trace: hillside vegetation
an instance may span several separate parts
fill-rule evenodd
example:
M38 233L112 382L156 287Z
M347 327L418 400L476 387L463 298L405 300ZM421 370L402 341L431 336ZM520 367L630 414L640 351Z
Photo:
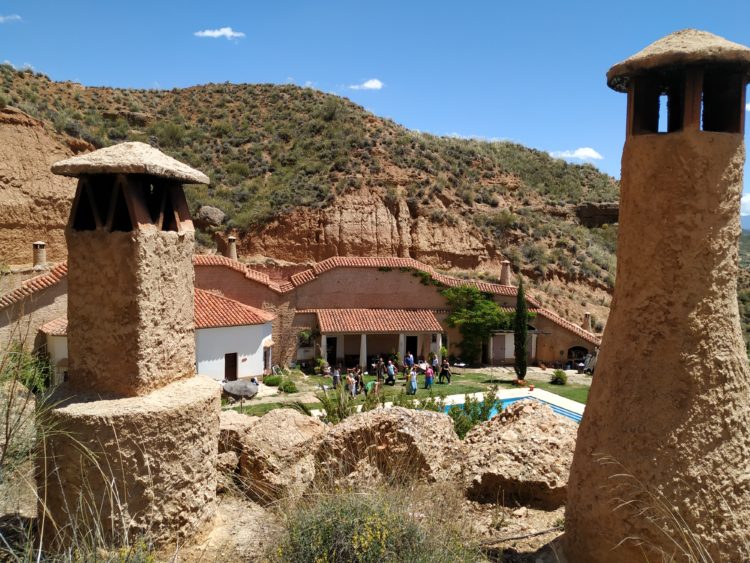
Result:
M211 84L167 91L87 87L69 82L54 82L41 74L0 64L0 105L10 104L53 125L55 129L99 147L127 140L145 141L209 174L212 186L188 186L187 193L193 212L203 205L219 207L227 216L222 229L233 229L250 239L270 221L306 209L312 212L333 207L348 194L368 189L393 210L407 209L413 223L421 216L434 228L428 244L441 245L441 226L469 234L488 249L484 259L510 259L517 271L523 271L561 313L578 317L593 299L595 316L604 318L615 276L616 226L588 229L576 219L575 206L587 202L617 202L619 183L590 165L574 165L511 142L485 142L441 137L410 131L389 120L374 116L346 99L298 86ZM212 241L206 233L200 240L208 246ZM442 263L438 266L460 268L461 264ZM581 295L579 289L598 293Z

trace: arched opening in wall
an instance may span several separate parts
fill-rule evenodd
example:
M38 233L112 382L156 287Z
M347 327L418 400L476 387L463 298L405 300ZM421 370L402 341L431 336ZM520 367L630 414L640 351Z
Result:
M567 353L568 361L573 363L573 367L574 366L583 361L589 352L587 348L580 346L575 346L568 349Z

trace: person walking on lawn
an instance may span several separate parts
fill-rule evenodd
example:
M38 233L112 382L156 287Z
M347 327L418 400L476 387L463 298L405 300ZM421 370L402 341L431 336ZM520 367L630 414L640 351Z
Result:
M449 363L447 359L443 359L441 370L439 376L439 382L441 385L446 378L449 385L451 381L451 375Z

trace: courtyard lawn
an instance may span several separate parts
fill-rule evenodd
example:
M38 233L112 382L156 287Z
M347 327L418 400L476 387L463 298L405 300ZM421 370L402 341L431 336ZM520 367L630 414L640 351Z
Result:
M238 406L232 409L243 414L254 416L261 416L272 410L280 408L295 408L295 401L285 402L269 402L265 403L251 404L251 400L247 400L242 408ZM318 402L303 403L304 405L311 410L319 409L322 405Z
M260 416L276 408L293 408L294 401L303 400L306 407L313 410L321 408L321 403L312 400L311 393L315 394L323 392L320 386L325 385L331 387L332 381L330 376L311 375L306 377L300 372L293 372L285 377L295 381L299 389L299 393L279 395L279 401L260 403L246 402L241 412L249 415ZM502 389L511 389L518 388L514 379L509 379L507 373L493 377L491 373L479 372L463 372L458 369L453 372L452 384L438 384L436 378L432 388L432 396L463 395L486 391L494 385ZM536 379L527 381L538 388L584 404L588 399L589 386L578 384L556 385ZM405 392L406 387L404 378L398 378L394 386L384 385L383 392L386 402L392 402L396 396ZM419 375L416 399L428 398L431 392L424 389L424 375ZM363 393L355 398L356 403L362 403L365 398ZM375 381L375 376L368 375L364 377L365 382ZM238 405L234 410L240 410Z

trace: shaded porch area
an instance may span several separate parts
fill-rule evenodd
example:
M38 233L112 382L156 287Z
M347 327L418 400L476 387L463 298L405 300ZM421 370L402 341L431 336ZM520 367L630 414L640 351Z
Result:
M407 353L411 352L416 361L429 358L430 353L440 355L443 329L432 310L421 309L315 309L320 337L320 353L332 365L341 364L345 367L359 366L369 371L379 358L388 359L397 356L401 363Z

